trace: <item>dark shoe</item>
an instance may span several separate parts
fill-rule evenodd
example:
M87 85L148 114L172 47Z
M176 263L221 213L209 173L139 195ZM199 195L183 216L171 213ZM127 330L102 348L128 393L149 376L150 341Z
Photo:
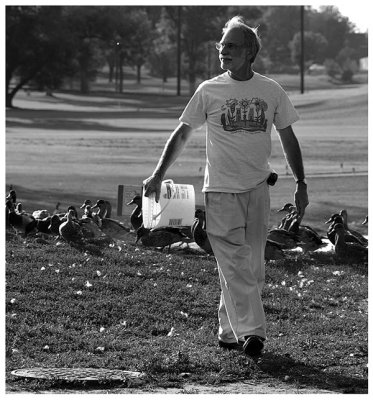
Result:
M224 342L219 340L218 345L219 343L219 347L230 350L238 350L242 351L243 350L243 346L244 342L242 341L230 343Z
M243 345L243 351L246 355L253 356L258 356L262 353L261 352L264 347L264 341L265 339L259 336L253 335L249 335L251 336L246 336L245 339L246 339Z

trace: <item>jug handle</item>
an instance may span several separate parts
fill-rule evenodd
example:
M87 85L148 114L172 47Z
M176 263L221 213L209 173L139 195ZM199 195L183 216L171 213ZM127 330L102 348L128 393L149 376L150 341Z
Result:
M173 195L173 193L172 192L170 199L168 201L160 211L159 213L154 216L153 217L154 220L160 216L161 214L167 207L170 203L171 199ZM171 188L172 190L173 186L174 183L172 179L170 179L162 181L166 183L171 183Z

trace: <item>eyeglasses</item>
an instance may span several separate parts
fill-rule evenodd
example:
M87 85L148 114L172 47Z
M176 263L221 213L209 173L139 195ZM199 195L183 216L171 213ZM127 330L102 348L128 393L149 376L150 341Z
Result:
M218 41L215 45L216 49L220 51L224 48L226 48L229 50L237 50L246 46L245 44L240 45L233 43L220 43Z

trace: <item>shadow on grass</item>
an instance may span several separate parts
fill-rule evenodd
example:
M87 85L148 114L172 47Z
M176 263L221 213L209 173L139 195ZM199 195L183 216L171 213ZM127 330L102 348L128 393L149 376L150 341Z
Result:
M20 378L16 378L9 382L8 381L7 393L22 393L26 392L31 393L37 393L43 391L50 391L56 393L64 393L84 391L84 393L103 391L115 393L115 390L140 388L143 384L134 384L130 382L122 381L82 381L52 380Z
M139 121L139 127L112 126L104 123L83 121L84 119L96 117L94 115L88 116L80 112L75 115L74 116L72 111L69 116L65 118L64 117L58 118L54 117L50 119L47 115L45 118L36 117L30 121L30 118L25 117L25 121L7 121L7 128L26 128L42 130L54 130L91 131L118 132L164 132L165 128L147 127L142 127ZM108 121L111 118L115 118L126 119L123 116L124 113L116 113L116 116L107 117ZM152 116L151 118L159 118L159 117ZM105 119L100 117L101 121Z
M258 365L261 371L274 378L282 380L287 376L287 382L299 385L301 388L305 386L344 393L367 393L368 389L368 379L350 377L342 374L325 372L320 368L306 365L295 361L289 356L284 356L270 352L265 352Z

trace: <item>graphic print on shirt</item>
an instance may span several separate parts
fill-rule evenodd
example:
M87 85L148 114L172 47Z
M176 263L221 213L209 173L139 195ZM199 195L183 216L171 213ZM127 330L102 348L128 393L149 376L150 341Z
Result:
M226 100L226 103L221 108L222 113L221 116L221 123L225 131L233 132L236 131L245 131L253 133L265 132L267 129L267 121L265 113L268 108L267 102L259 98L255 97L250 100L245 98L241 100L233 99Z

